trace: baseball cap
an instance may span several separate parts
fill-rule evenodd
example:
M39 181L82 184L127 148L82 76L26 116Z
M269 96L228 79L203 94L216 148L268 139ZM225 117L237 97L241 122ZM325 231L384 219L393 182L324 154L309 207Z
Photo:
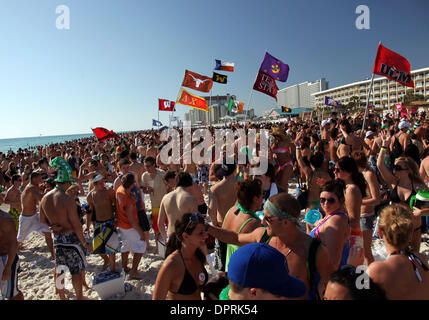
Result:
M228 278L233 282L243 287L257 288L262 289L279 296L290 298L295 298L302 297L306 292L306 287L304 283L297 278L290 275L286 258L280 251L264 243L251 243L240 248L232 254L228 266Z
M401 121L398 126L398 127L400 130L405 128L409 128L411 126L410 123L409 123L406 121Z
M327 120L323 120L321 124L322 128L323 127L327 124L329 124L329 121Z
M367 131L365 135L365 138L367 138L372 135L374 134L374 132L370 130L371 131Z

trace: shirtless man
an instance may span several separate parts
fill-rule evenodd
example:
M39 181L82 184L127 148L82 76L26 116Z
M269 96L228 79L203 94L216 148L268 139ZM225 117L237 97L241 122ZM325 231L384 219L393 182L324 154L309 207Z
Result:
M17 175L13 175L11 180L12 184L12 185L7 191L4 199L5 203L10 205L9 213L10 215L13 219L15 223L16 227L16 232L18 231L19 223L19 217L22 211L21 202L21 192L19 188L21 186L22 182L21 176Z
M236 201L235 175L234 174L236 168L236 164L225 164L218 166L216 172L218 176L223 177L221 181L215 183L215 185L210 189L209 194L209 204L208 211L211 221L213 225L221 227L225 216L229 209L233 206Z
M95 240L98 235L104 235L105 232L113 232L115 220L115 213L113 209L116 203L115 193L113 189L105 187L104 176L98 175L91 180L95 188L87 194L87 202L90 208L89 221L91 221L92 214L95 214L95 227L93 245L94 247ZM100 248L94 248L94 253L99 253L104 261L103 270L105 270L109 264L110 266L110 271L115 271L115 252L112 252L105 247L104 241Z
M137 154L134 152L133 151L130 155L130 160L131 164L129 166L129 171L133 173L136 178L136 183L138 188L140 188L142 185L142 175L146 170L144 164L142 163L137 162Z
M177 175L176 189L163 197L160 206L160 210L158 218L158 228L162 237L166 243L167 236L169 236L175 232L175 222L186 213L194 213L198 212L198 205L196 200L191 191L193 184L192 178L187 172L182 172ZM168 218L168 228L166 232L165 228L165 219Z
M88 298L83 296L82 285L82 276L87 265L84 248L91 252L91 244L86 243L81 223L78 216L76 204L74 199L64 193L71 185L72 180L67 175L64 179L56 178L57 187L45 195L40 202L40 222L51 228L54 234L55 258L55 268L54 272L55 278L56 288L61 300L67 300L64 290L64 286L57 288L57 272L58 266L67 266L72 276L72 283L78 300L87 300ZM59 275L64 273L58 271Z
M21 198L22 212L19 219L19 226L17 238L18 243L21 243L34 231L44 234L48 248L51 253L51 257L53 260L55 256L54 253L53 243L51 231L48 227L39 221L39 214L37 211L37 206L42 198L43 196L40 191L39 186L41 182L41 174L37 172L33 172L30 176L30 183L27 185L22 193Z
M19 259L17 253L17 242L16 238L17 234L15 228L15 224L12 218L6 213L0 210L0 288L3 298L10 300L24 300L24 297L21 291L19 291L17 286L18 282L18 273Z
M331 261L326 247L317 240L311 238L310 236L299 230L297 223L300 212L300 207L298 201L291 196L285 193L280 193L268 199L264 207L264 218L261 222L268 227L261 227L256 229L250 233L240 233L215 227L210 225L206 225L209 234L227 243L234 244L240 246L256 242L264 242L274 247L285 255L289 268L290 274L300 279L306 284L307 290L307 298L312 299L316 299L321 296L330 274L334 271L334 267ZM310 255L310 251L314 252L315 256L315 264L309 268ZM314 271L320 275L320 281L313 277L309 269L314 267ZM316 250L310 250L310 246L315 246Z

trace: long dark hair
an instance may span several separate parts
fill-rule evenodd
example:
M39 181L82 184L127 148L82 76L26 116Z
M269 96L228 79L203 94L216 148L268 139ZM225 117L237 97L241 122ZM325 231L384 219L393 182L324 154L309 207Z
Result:
M346 171L351 174L352 179L355 184L357 185L361 192L362 196L362 198L366 196L366 181L362 173L359 172L358 167L355 160L353 158L346 156L344 156L338 160L338 166L345 171Z
M195 214L189 213L185 213L181 218L176 221L175 226L175 233L172 234L169 239L166 248L165 258L176 250L180 250L182 245L183 237L183 233L192 234L198 224L204 224L204 219L201 215L197 215L197 221L193 221ZM196 256L202 263L206 263L206 258L204 253L198 248L196 252Z

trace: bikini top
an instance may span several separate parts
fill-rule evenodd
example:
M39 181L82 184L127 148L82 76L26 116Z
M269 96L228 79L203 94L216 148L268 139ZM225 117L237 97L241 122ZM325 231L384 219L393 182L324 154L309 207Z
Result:
M412 184L412 192L408 198L404 201L401 200L398 194L398 190L397 189L398 185L396 185L394 189L391 191L390 196L390 200L394 203L404 203L409 204L410 199L414 194L415 196L416 192L414 188L413 181Z
M208 274L203 264L202 266L203 272L199 274L199 279L200 281L204 281L204 284L200 286L197 285L194 279L187 269L187 268L181 252L180 250L179 252L182 258L185 268L185 272L184 277L180 286L177 292L174 293L184 295L189 295L193 294L196 290L206 284L208 280ZM204 275L204 279L202 279L203 277Z
M320 240L319 236L320 228L328 219L335 215L343 215L347 218L349 226L350 229L350 221L347 214L345 212L341 211L338 211L326 216L322 221L318 223L316 227L312 230L311 231L309 235L310 236L319 240Z
M274 149L273 152L276 153L286 153L289 151L285 148L282 148L281 147Z
M390 258L391 256L396 255L402 254L407 256L411 263L418 279L421 284L423 281L420 274L419 270L417 268L417 264L418 264L425 270L423 271L428 271L429 269L417 256L412 253L407 251L401 250L402 251L397 251L393 252L387 256L386 260Z

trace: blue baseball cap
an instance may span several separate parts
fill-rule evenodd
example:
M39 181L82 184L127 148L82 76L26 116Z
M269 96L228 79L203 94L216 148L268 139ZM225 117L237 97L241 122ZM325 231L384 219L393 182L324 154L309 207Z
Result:
M290 275L286 258L280 251L264 243L251 243L240 248L232 254L228 266L228 278L233 282L243 287L252 288L257 288L262 289L279 296L290 298L296 298L304 296L306 292L306 286L302 281L295 277Z

